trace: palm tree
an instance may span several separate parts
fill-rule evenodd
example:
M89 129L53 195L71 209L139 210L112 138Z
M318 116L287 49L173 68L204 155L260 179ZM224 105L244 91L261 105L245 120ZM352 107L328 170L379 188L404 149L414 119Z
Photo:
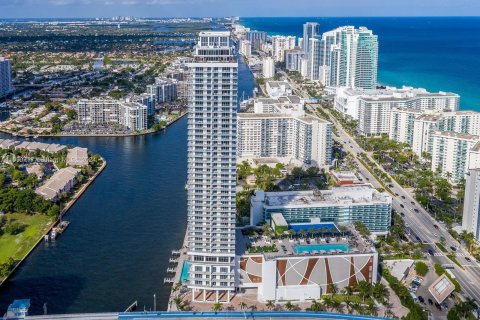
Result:
M175 299L173 300L176 306L177 310L182 311L183 309L182 299L178 297L175 297L177 298L173 298Z
M307 233L304 229L301 229L299 232L302 238L305 238Z
M325 227L323 227L321 229L321 233L323 239L324 234L329 230Z
M333 299L334 294L336 294L338 290L338 288L336 284L334 283L329 283L327 287L327 291L330 292L330 293Z
M266 305L267 309L272 310L275 308L275 305L273 300L268 300L266 303Z
M285 309L287 309L289 311L293 311L295 309L295 305L292 304L291 301L287 301L285 305Z
M313 239L315 232L316 234L316 229L312 227L313 228L309 228L308 232L310 233L310 237L312 237Z
M356 288L362 298L362 301L365 302L365 298L369 295L371 294L372 289L372 285L368 282L364 280L363 280L359 282L358 283L356 287Z
M343 309L342 305L339 301L333 300L332 307L332 309L338 312L341 312Z
M296 233L295 230L291 229L290 229L287 231L291 239L295 234Z
M311 305L309 309L311 311L317 312L324 311L325 309L323 305L317 301L315 300L313 300Z
M351 310L357 312L357 313L361 313L363 308L359 303L354 302L352 303L351 304Z
M216 313L222 310L223 308L222 304L218 302L217 302L213 304L211 308L213 312L214 311Z
M333 304L333 299L330 297L327 296L323 297L323 304L327 310L331 310L333 306L334 302Z
M389 291L387 287L383 284L379 282L377 282L374 286L373 284L372 293L373 297L379 301L379 302L384 303L389 297Z
M247 304L245 302L241 301L239 305L240 309L242 310L246 308L247 306Z

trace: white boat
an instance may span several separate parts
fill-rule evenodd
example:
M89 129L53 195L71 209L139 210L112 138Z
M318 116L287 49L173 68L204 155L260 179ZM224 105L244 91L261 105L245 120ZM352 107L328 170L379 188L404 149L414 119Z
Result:
M55 240L57 236L57 232L55 228L53 228L50 233L50 239Z

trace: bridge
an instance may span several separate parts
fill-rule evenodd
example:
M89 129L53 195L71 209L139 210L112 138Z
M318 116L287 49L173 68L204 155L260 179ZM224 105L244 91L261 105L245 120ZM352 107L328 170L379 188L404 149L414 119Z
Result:
M326 312L317 312L295 311L290 312L284 311L247 312L235 311L230 312L226 311L220 312L141 312L119 313L64 314L56 315L32 316L27 316L25 320L45 320L49 319L68 320L131 320L154 319L182 320L215 319L252 319L265 318L269 319L273 318L294 320L317 319L357 320L386 320L390 318L361 315L354 315Z

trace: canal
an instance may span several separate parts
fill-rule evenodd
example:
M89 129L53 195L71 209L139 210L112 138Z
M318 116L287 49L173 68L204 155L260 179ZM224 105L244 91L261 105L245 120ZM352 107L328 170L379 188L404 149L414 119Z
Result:
M164 132L145 136L129 137L80 137L38 139L43 141L82 146L103 156L108 162L107 167L67 214L66 219L71 221L69 228L54 244L41 243L12 277L0 289L0 316L13 299L31 298L30 314L42 314L45 302L49 314L64 313L123 311L134 301L138 300L140 310L153 308L153 294L157 296L157 308L165 311L171 287L163 285L171 250L181 247L186 229L186 193L184 189L187 176L187 117L183 117ZM254 86L253 76L247 66L241 61L239 71L239 97L251 97ZM0 134L0 138L8 138L6 134Z

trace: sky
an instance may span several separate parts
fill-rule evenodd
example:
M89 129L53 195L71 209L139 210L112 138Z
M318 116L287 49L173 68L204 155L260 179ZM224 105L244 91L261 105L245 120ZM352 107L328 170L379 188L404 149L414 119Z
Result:
M310 17L343 16L480 16L480 0L474 0L0 0L0 18L57 18L125 16L148 17L214 17L229 16L252 17L274 17L287 16Z

